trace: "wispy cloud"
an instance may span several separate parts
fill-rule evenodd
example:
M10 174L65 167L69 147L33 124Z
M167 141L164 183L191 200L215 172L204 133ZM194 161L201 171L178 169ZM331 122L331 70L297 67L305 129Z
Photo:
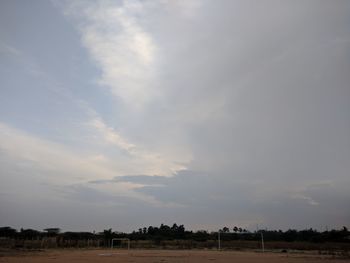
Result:
M109 181L114 179L119 173L117 166L113 165L111 161L98 155L84 151L80 151L57 143L42 139L38 137L16 129L4 123L0 123L0 151L2 155L12 159L12 167L3 167L3 180L6 181L6 176L18 166L25 165L26 173L30 174L40 182L47 185L54 190L57 189L66 196L71 196L75 193L88 188L96 193L101 193L108 197L110 202L118 200L118 197L129 198L135 199L156 206L166 206L175 204L162 202L149 195L141 193L135 190L145 186L144 184L135 183L123 181L115 181L114 185L106 184L90 184L89 181ZM0 189L2 193L5 189ZM17 175L22 177L23 175Z
M127 174L144 174L152 176L154 175L163 176L171 176L182 170L186 170L186 162L190 162L190 159L185 159L189 157L183 157L178 160L172 156L168 156L162 152L158 153L158 152L151 151L141 145L136 145L130 142L125 138L119 134L116 130L110 127L98 117L97 117L88 122L88 125L94 128L98 136L110 147L115 147L125 152L127 156L128 160L134 167L131 171L126 171Z
M19 51L18 49L14 47L9 45L2 42L0 42L0 53L9 54L14 56L18 56L21 55L20 49Z
M297 187L291 194L291 198L297 200L302 200L306 201L306 203L313 206L317 206L321 204L311 196L316 194L315 193L319 195L319 193L327 189L333 189L334 187L334 182L331 180L321 180L319 181L312 182L308 183L305 183L301 186Z
M67 184L81 182L86 180L90 180L103 178L107 179L115 176L115 172L93 160L92 156L85 152L80 151L55 142L49 141L14 128L4 123L0 123L0 147L6 154L15 158L30 162L34 166L45 171L52 171L57 173L57 176L47 177L42 177L53 183L58 183Z
M105 142L107 147L115 147L124 151L126 154L108 154L103 150L100 152L95 149L90 149L79 150L79 148L71 147L41 138L27 133L12 127L4 123L0 123L0 149L9 156L15 160L25 161L38 172L40 179L52 185L65 185L84 184L90 181L103 180L110 180L120 175L131 174L139 174L143 172L148 175L170 176L179 171L187 168L183 165L175 163L170 159L164 158L158 154L146 151L128 142L124 139L115 131L100 120L96 119L90 123L93 126L91 131L95 136L96 141ZM122 193L133 196L137 193L133 191L141 186L137 183L132 183L119 181L119 183L111 187L106 185L102 186L96 186L96 188L102 188L106 191L112 193Z
M70 16L81 18L81 14L84 14L82 18L84 23L80 24L80 29L82 36L82 40L93 59L97 62L101 69L101 74L100 83L111 88L113 94L120 98L132 108L139 109L156 94L154 79L157 69L157 47L150 33L145 30L136 17L142 16L146 8L144 2L132 1L126 1L119 4L111 1L89 2L82 1L78 6L74 3L65 7Z
M135 149L135 145L130 143L119 134L113 129L112 128L107 126L100 118L96 118L91 120L88 124L95 128L103 137L107 142L112 144L115 145L121 149L126 151L127 153L131 154L133 153Z
M309 196L303 195L305 194L297 193L296 195L295 193L292 197L293 199L297 199L304 200L308 203L307 204L314 206L316 206L320 204Z

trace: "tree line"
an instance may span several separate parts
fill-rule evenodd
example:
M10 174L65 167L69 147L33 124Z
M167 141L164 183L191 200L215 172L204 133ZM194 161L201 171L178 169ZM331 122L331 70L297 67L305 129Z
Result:
M194 231L185 229L184 225L178 225L175 223L171 226L162 223L159 227L154 226L144 227L129 233L114 231L110 228L98 233L92 232L63 232L58 228L49 228L42 231L31 229L25 229L21 228L19 231L11 227L0 227L0 238L5 238L27 240L38 240L49 237L55 237L68 240L104 240L107 246L112 238L128 238L131 240L150 240L158 242L164 240L182 240L205 241L218 239L218 232L211 232L204 230ZM260 241L262 234L265 241L282 241L293 242L297 241L322 243L323 242L339 242L350 243L350 232L345 226L340 229L335 229L323 231L319 231L311 228L303 230L290 229L285 231L279 230L259 230L252 232L240 227L234 227L230 228L226 226L219 230L221 241L228 241L235 240Z

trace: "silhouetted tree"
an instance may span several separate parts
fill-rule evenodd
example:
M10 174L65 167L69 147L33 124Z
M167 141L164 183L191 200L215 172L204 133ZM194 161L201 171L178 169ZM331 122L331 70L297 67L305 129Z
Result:
M228 227L223 227L222 232L225 233L229 233L229 231L230 231Z
M21 238L27 240L34 239L39 237L40 233L39 231L31 229L24 229L22 228L19 234Z
M17 232L17 230L10 227L0 227L0 237L14 238L16 236Z
M102 231L104 232L102 233L105 241L105 245L108 246L112 245L111 244L111 240L113 237L112 228L111 228L107 230Z

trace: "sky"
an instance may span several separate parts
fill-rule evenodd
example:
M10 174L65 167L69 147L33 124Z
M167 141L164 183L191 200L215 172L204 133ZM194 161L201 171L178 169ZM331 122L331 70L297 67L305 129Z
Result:
M7 226L40 229L58 227L65 231L101 231L108 228L126 232L150 225L182 223L188 229L214 231L225 226L231 228L237 226L253 230L260 228L276 229L339 228L350 224L350 2L318 0L305 1L185 0L126 1L44 0L27 1L1 0L0 8L0 226Z

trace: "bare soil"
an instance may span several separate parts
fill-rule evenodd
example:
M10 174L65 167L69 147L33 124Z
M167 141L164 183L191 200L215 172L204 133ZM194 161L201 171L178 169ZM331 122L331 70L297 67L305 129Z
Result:
M77 250L61 250L33 251L29 252L19 251L9 251L0 253L0 262L19 263L51 263L60 262L69 263L73 262L100 263L118 262L122 263L126 262L143 263L166 263L189 262L197 263L206 262L228 263L229 262L252 263L259 262L279 263L308 262L324 262L341 263L350 262L350 259L338 258L334 256L324 255L319 255L316 253L265 253L253 252L223 251L201 250L111 250Z

